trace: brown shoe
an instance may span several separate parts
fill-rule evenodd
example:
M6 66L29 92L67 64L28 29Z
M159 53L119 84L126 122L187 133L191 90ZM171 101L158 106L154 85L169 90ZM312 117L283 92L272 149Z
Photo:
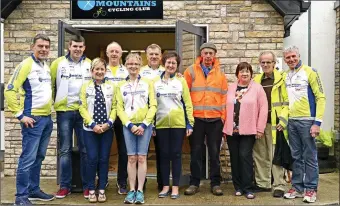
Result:
M199 193L199 187L198 187L194 185L190 185L185 191L184 194L187 195L193 195L197 193L198 191Z
M219 196L223 195L223 192L220 186L219 185L215 185L217 186L213 186L211 189L211 191L215 196Z

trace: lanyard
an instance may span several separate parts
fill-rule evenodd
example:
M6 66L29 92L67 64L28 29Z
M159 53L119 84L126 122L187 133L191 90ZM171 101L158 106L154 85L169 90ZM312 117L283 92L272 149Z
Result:
M131 110L134 110L134 105L133 107L134 103L134 98L137 88L139 81L139 79L138 79L135 86L134 91L133 93L131 88L135 85L134 84L132 85L128 84L132 87L130 87L130 92L132 97Z

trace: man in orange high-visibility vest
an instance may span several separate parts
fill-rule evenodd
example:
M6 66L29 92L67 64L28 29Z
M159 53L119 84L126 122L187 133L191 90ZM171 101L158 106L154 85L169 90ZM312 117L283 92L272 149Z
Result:
M190 183L190 187L185 190L185 195L193 195L199 191L200 180L201 176L202 155L205 136L209 155L210 165L211 192L215 195L223 195L223 191L220 187L220 162L219 160L220 146L222 138L222 130L226 115L225 107L227 90L227 81L225 75L221 70L219 61L216 57L217 50L215 45L211 43L205 43L200 46L201 55L196 59L195 63L185 70L184 75L189 88L194 110L193 114L195 121L193 133L189 138L191 153L191 159L190 166L191 172Z

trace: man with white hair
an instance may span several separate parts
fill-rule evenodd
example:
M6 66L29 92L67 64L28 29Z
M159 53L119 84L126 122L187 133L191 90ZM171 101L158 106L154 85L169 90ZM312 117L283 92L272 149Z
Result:
M289 118L288 123L289 143L293 160L292 171L292 187L284 196L284 198L291 199L299 197L303 197L303 202L312 203L316 201L316 197L318 184L319 175L317 151L315 139L319 134L325 107L326 100L321 81L317 70L308 66L303 64L300 59L299 49L295 46L290 46L284 50L283 54L285 63L288 65L289 69L285 79L289 102Z

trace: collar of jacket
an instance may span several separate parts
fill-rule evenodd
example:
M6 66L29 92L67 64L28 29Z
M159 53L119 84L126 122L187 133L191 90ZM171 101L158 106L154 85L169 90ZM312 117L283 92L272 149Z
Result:
M162 80L165 74L165 71L163 71L160 77ZM175 72L174 74L170 74L170 78L176 77L175 76Z
M37 59L33 53L31 53L31 56L35 63L36 62L38 64L44 64L44 62Z
M67 52L69 53L65 55L65 58L72 62L74 62L70 56L70 52ZM78 62L75 63L78 63L84 60L86 57L85 55L82 55Z
M219 59L215 57L215 60L211 70L210 71L218 70L219 72L220 68L220 64ZM195 61L195 66L197 66L201 67L201 57L197 57ZM203 73L203 70L202 71Z
M131 78L128 77L130 76L128 75L125 80L127 81ZM138 73L138 80L142 79L141 78L141 77Z
M301 59L297 65L296 65L295 69L297 70L302 66L302 62Z
M283 77L281 72L275 69L274 69L272 74L274 78L274 81L273 86L277 85L278 84L283 82ZM258 74L260 75L254 77L254 81L258 83L261 83L261 80L264 79L265 74L263 72L262 74Z
M92 78L94 85L96 85L96 80ZM105 83L106 78L104 78L101 82L101 83Z

